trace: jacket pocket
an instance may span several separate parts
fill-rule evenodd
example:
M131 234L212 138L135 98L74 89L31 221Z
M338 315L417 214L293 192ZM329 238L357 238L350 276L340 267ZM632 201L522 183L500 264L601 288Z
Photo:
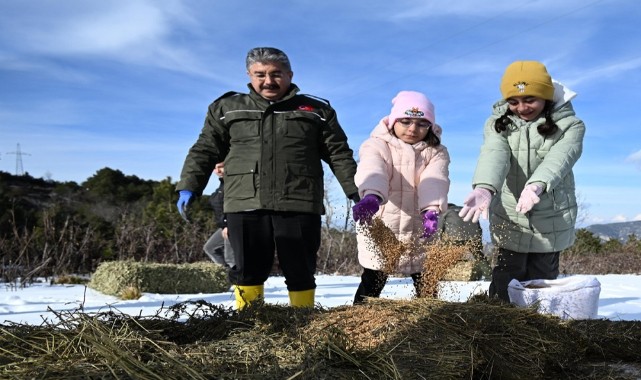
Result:
M285 166L283 193L284 197L288 199L296 199L310 201L318 200L322 199L323 190L322 173L318 170L316 166L300 164L290 163Z
M225 114L225 121L228 126L230 135L231 142L236 143L256 139L260 133L260 126L262 118L262 111L233 111Z
M300 140L309 140L311 139L316 140L318 131L320 130L319 126L321 122L320 116L316 114L308 112L291 112L284 114L286 128L283 133L288 138Z
M533 215L531 219L532 228L539 233L558 233L569 229L573 229L576 221L576 202L573 201L574 197L563 188L557 188L547 192L543 193L541 197L541 201L533 207Z
M257 162L243 162L245 163L226 164L225 169L225 187L224 189L225 197L236 199L246 199L255 197L256 193L256 172Z

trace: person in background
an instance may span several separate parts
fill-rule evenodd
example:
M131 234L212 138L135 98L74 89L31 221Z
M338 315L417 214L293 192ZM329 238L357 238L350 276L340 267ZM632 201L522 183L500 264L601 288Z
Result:
M180 214L186 214L193 197L201 194L208 181L215 163L224 162L224 211L227 217L228 235L234 252L235 266L229 272L229 278L234 288L236 307L240 309L264 295L264 284L271 270L275 251L285 279L291 306L308 307L314 306L316 259L321 237L321 215L325 212L323 204L324 180L322 161L326 162L337 178L344 192L350 199L358 200L358 190L354 183L356 164L346 136L338 121L336 113L327 101L313 96L299 94L299 89L292 81L293 75L289 59L281 50L270 47L258 47L250 50L246 57L249 93L228 92L213 102L209 107L204 126L197 140L188 152L176 190L180 193L177 205Z
M218 163L213 171L219 178L220 183L218 187L210 197L209 202L214 212L214 216L216 223L216 229L204 245L203 250L215 263L223 266L228 269L235 267L233 251L228 239L227 223L223 205L224 203L224 179L223 181L224 166L222 163Z
M574 244L577 205L573 167L582 153L585 125L575 114L571 101L576 94L551 78L545 66L538 61L515 61L507 67L500 83L502 99L494 104L492 114L485 123L483 143L472 183L473 190L465 200L460 215L466 220L478 221L479 217L490 218L490 231L493 244L498 248L498 261L492 272L489 295L510 303L508 285L511 280L525 281L533 279L555 279L559 273L559 253Z
M440 141L442 130L435 122L434 106L424 94L413 91L400 91L392 101L393 105L389 116L384 117L372 131L369 138L361 145L359 152L359 162L355 179L362 200L352 207L355 222L369 224L374 216L379 217L401 242L416 242L420 238L420 244L410 244L411 247L419 247L437 231L438 215L446 210L448 202L450 157L446 148ZM384 272L381 259L383 252L379 252L362 228L357 228L358 254L359 262L364 268L353 304L361 304L366 297L379 297L388 278L388 273ZM425 256L423 252L412 252L400 259L397 270L401 273L412 277L417 295L421 295L421 279Z

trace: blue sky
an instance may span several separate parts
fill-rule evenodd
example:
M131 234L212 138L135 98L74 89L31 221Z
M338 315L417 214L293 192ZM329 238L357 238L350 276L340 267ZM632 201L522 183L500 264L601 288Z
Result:
M461 204L468 191L482 140L482 126L499 94L499 82L505 67L514 60L539 60L546 64L552 76L579 94L572 104L587 126L583 155L574 169L582 211L582 224L641 220L641 123L638 115L641 84L641 2L630 0L451 1L363 1L307 0L285 1L124 0L116 1L42 0L20 1L0 0L0 170L15 173L17 143L21 144L23 169L33 176L81 183L105 166L147 179L178 178L184 157L200 131L208 104L227 90L246 92L245 53L254 46L274 46L286 51L292 62L295 82L304 92L330 100L355 152L378 121L390 111L392 97L400 90L424 91L435 105L437 122L443 126L443 141L452 157L450 201ZM217 183L213 180L206 192L211 192Z

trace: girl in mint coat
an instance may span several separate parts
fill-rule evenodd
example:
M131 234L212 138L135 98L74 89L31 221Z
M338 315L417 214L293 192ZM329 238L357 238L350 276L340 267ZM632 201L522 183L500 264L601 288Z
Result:
M498 248L498 261L493 270L489 294L509 303L508 284L513 278L522 281L536 279L555 279L559 273L559 252L574 244L577 207L573 167L581 155L585 130L584 122L577 118L570 101L576 94L557 82L553 82L544 65L535 61L517 61L507 66L500 87L503 99L493 105L493 112L486 122L484 129L484 140L473 180L473 190L465 200L460 216L467 220L477 221L480 216L490 217L490 231L493 244Z

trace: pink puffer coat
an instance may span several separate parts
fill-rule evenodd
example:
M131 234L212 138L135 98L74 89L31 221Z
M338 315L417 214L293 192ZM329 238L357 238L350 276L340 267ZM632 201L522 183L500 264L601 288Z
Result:
M382 199L381 207L375 217L380 217L387 227L391 229L399 240L403 242L417 241L423 232L421 212L430 209L441 213L447 210L449 185L449 167L450 159L446 146L430 147L423 141L410 145L395 137L388 127L388 118L384 117L374 129L367 140L361 146L359 152L359 162L355 179L361 198L369 194L375 194ZM375 247L358 227L357 232L359 262L363 267L375 270L382 270L382 265ZM400 258L397 272L406 275L422 272L426 252L422 250ZM436 126L440 138L441 127Z

